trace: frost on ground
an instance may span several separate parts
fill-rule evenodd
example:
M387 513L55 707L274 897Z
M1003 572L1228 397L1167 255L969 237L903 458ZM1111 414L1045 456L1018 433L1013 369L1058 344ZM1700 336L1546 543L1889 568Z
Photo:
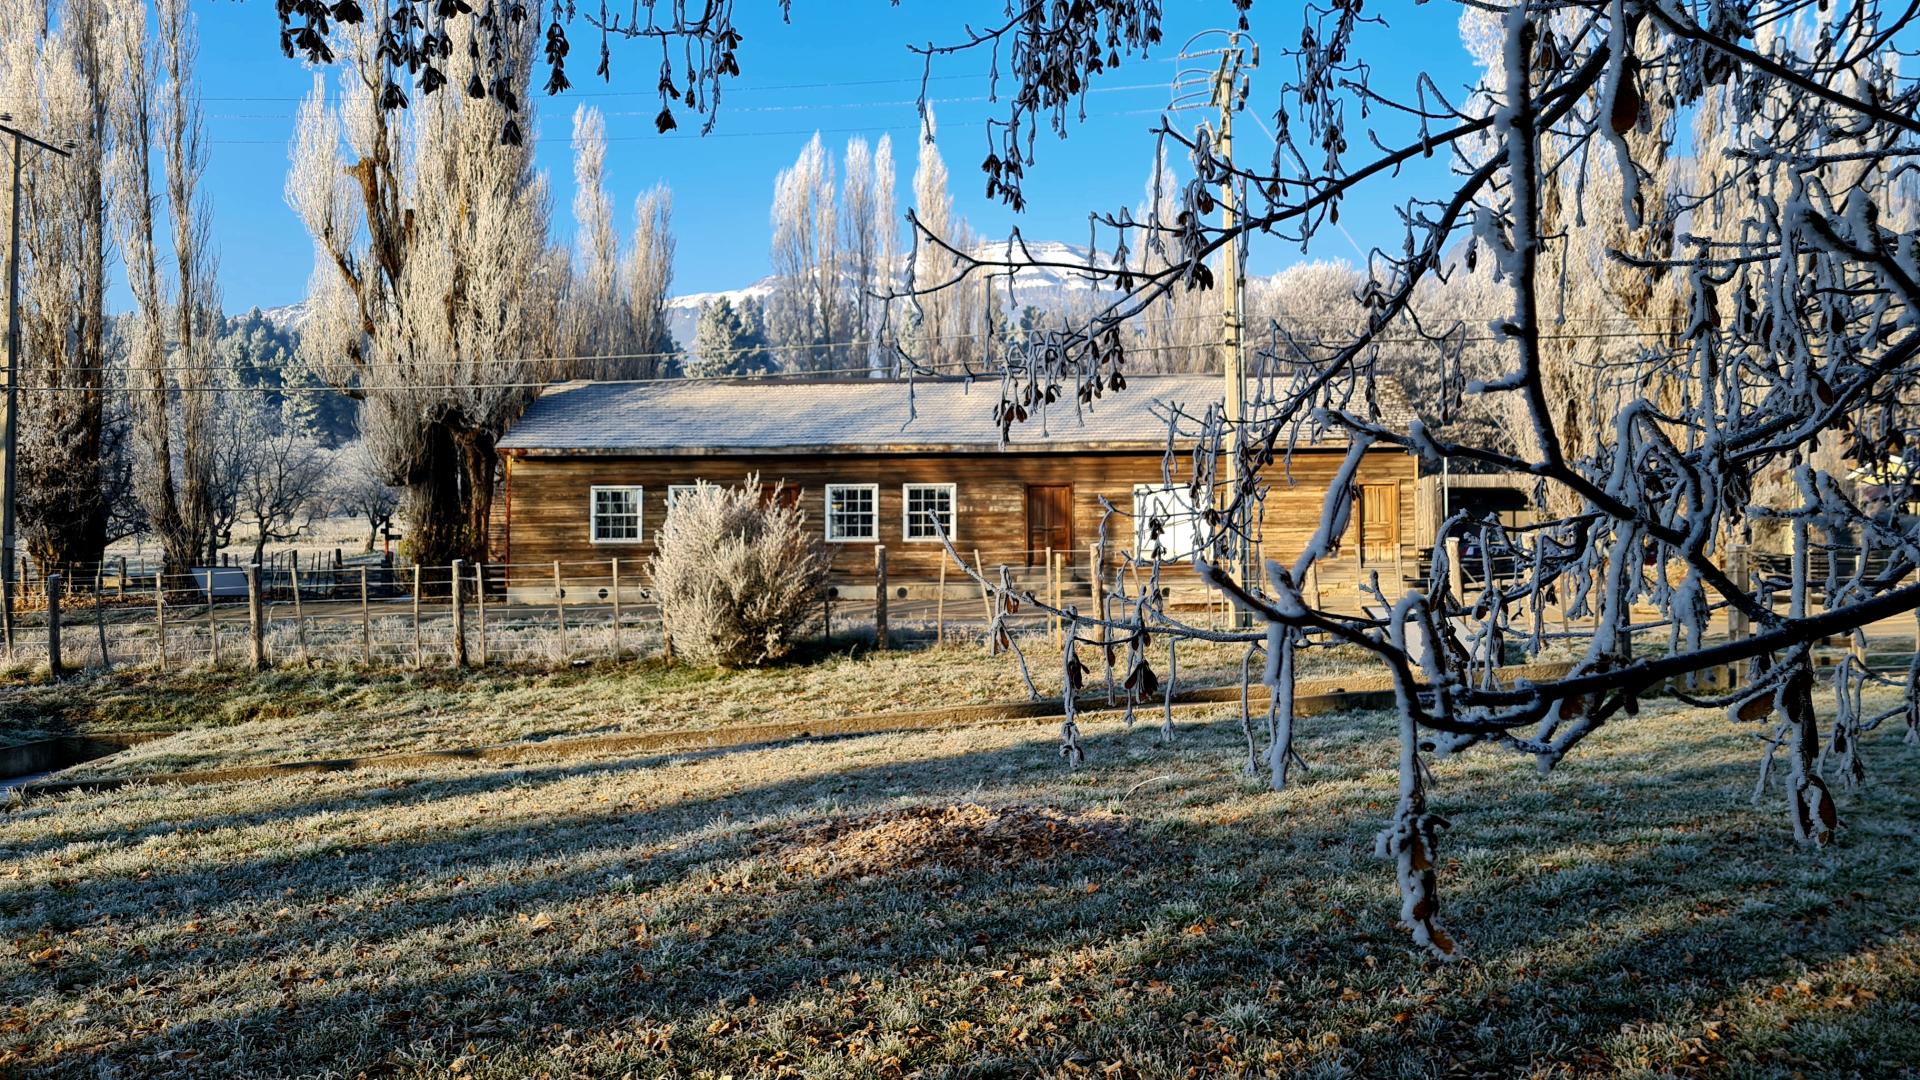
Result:
M976 648L955 646L932 650L810 655L804 664L728 672L667 668L644 662L581 669L493 668L470 673L322 667L309 672L282 670L258 677L246 672L198 669L166 675L140 669L53 686L20 686L0 691L0 744L75 732L173 729L181 734L79 767L67 777L136 775L171 770L230 767L598 735L698 729L788 721L829 721L857 714L1027 699L1027 686L1016 669ZM1189 647L1182 655L1182 686L1230 685L1239 678L1242 653L1237 647ZM1321 649L1306 670L1313 675L1350 672L1360 661L1351 655ZM1041 694L1059 694L1059 678L1035 675ZM1093 702L1105 701L1098 679L1090 683Z
M1069 857L1096 858L1124 847L1124 819L1111 813L1064 814L1049 808L1015 804L995 808L964 802L957 805L918 805L878 811L816 825L795 826L772 837L760 849L790 875L823 877L860 877L932 866L952 870L988 869L1011 862Z
M1781 830L1774 796L1754 807L1753 727L1650 700L1634 722L1608 726L1549 777L1511 756L1477 751L1433 762L1427 810L1452 818L1460 839L1442 852L1447 924L1471 959L1436 966L1392 926L1401 900L1373 857L1374 834L1392 809L1393 717L1323 717L1300 733L1304 761L1284 793L1242 776L1245 742L1232 708L1162 744L1155 719L1089 722L1082 767L1065 772L1051 742L1025 727L877 737L723 753L627 756L505 770L455 766L192 788L144 788L36 801L0 820L0 1071L38 1077L607 1076L1210 1075L1885 1075L1890 1063L1920 1061L1920 757L1883 732L1862 741L1866 785L1834 792L1849 828L1834 846L1752 860Z

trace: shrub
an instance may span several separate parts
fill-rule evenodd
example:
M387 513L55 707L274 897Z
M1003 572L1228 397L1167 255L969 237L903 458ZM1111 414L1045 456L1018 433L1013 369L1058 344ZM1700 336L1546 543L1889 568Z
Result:
M737 489L701 483L675 501L659 534L650 569L658 604L675 649L691 661L729 667L753 666L782 657L791 650L799 632L818 609L826 587L829 559L823 545L812 537L800 509L781 506L780 489L764 498L756 476Z

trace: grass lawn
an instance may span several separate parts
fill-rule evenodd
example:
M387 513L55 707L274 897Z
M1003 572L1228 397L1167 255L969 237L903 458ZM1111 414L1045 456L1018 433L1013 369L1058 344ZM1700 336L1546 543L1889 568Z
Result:
M212 786L143 788L41 799L0 816L0 1073L36 1077L1011 1076L1899 1076L1920 1062L1920 754L1885 730L1866 740L1867 787L1840 793L1843 839L1823 852L1794 849L1778 794L1753 807L1754 729L1653 702L1640 717L1603 730L1551 778L1514 756L1481 751L1435 763L1434 810L1453 819L1440 851L1443 913L1471 958L1441 966L1410 950L1387 868L1372 857L1372 835L1391 811L1393 743L1387 719L1362 713L1309 720L1302 745L1314 769L1283 795L1245 781L1237 722L1188 723L1164 746L1153 725L1090 724L1087 766L1065 772L1048 729L1018 725L656 757L617 756L500 770L460 764ZM917 676L921 703L986 691L924 654L894 658L897 682L841 686L830 665L688 685L605 672L371 686L275 707L268 688L225 731L316 712L397 738L463 723L509 732L634 719L681 699L680 724L718 723L773 690L760 708L882 708ZM242 696L229 688L204 699L223 708Z
M179 734L73 770L71 776L121 775L543 740L559 737L698 729L788 721L812 722L901 709L1025 700L1029 693L1013 661L967 646L874 653L849 642L836 651L813 645L792 663L760 670L700 670L641 661L557 669L497 666L475 671L319 666L309 670L281 668L260 677L241 670L195 667L163 675L149 668L73 677L55 685L16 671L12 686L0 686L0 745L53 735L161 729ZM1189 643L1179 650L1180 686L1238 684L1244 647ZM1034 683L1042 694L1057 696L1062 682L1058 655L1037 635L1025 639ZM1315 650L1303 656L1302 673L1307 676L1365 670L1367 659L1338 650ZM1163 652L1153 661L1164 679L1167 669ZM1093 681L1104 687L1104 668Z

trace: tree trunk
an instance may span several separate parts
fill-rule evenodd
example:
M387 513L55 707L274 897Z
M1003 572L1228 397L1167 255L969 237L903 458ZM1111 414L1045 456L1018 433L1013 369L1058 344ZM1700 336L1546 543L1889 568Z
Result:
M449 423L430 424L422 441L422 449L406 485L406 521L405 552L414 562L428 566L445 566L457 558L475 559L472 535L473 507L487 500L471 488L470 457L463 438Z
M497 463L496 436L491 432L471 432L462 447L464 454L463 462L467 487L467 547L460 557L471 563L484 562L488 557L487 551L492 501Z

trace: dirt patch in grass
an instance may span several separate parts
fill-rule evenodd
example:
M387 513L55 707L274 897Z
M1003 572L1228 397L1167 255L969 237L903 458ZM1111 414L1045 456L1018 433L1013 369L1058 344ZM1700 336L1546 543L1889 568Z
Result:
M1051 859L1120 854L1127 846L1125 820L1117 815L1098 811L1066 813L1047 807L1021 804L993 807L968 802L954 805L927 805L888 809L818 825L790 827L770 837L763 850L789 873L821 878L879 876L930 865L956 870L984 869Z

